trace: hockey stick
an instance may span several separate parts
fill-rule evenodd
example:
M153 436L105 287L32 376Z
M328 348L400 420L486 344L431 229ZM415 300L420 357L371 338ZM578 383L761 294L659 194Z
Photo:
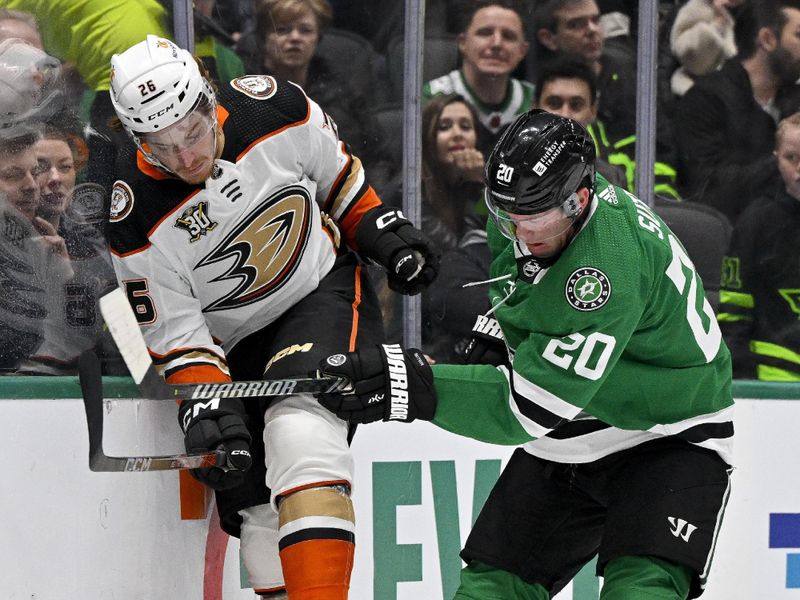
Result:
M87 421L89 442L89 467L92 472L134 472L205 468L226 464L227 458L225 452L221 450L199 454L183 454L171 455L118 457L105 455L103 448L103 400L102 379L99 360L92 350L82 353L79 359L79 378Z
M236 398L282 396L301 393L346 393L352 391L352 383L347 379L333 376L268 380L242 381L217 383L167 384L155 369L134 313L122 288L115 288L99 299L100 310L121 355L144 399L162 400L167 399L184 400L222 398Z

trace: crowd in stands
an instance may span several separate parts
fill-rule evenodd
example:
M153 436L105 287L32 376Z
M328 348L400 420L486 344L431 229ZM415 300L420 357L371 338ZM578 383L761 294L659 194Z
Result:
M435 239L443 258L440 278L423 296L423 346L432 361L457 361L463 354L475 314L489 309L484 282L490 279L482 185L484 158L512 120L533 107L573 118L585 126L595 140L600 174L656 207L699 204L733 236L707 252L725 254L711 285L723 330L733 352L736 377L800 381L800 262L795 224L800 218L800 0L676 0L659 2L658 67L655 184L653 190L635 190L638 1L612 0L427 0L426 7L422 102L421 227ZM78 354L93 346L101 352L107 374L123 372L112 343L105 339L95 299L115 280L102 237L118 150L131 141L113 123L109 92L109 59L150 34L172 37L172 4L165 0L7 0L0 12L0 208L2 284L0 293L0 368L5 373L73 374ZM194 0L195 51L219 87L244 74L266 73L295 83L321 105L369 173L374 186L387 205L402 206L403 3L326 0ZM388 330L399 336L400 299L385 289L382 294ZM685 245L703 253L702 244L686 239Z

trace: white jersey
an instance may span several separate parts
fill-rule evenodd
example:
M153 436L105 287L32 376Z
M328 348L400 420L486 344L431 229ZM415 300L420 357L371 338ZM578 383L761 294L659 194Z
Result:
M437 95L457 93L466 99L476 108L481 122L488 131L495 134L507 125L514 121L517 116L531 109L534 95L534 85L529 82L509 77L507 92L501 106L488 106L477 97L467 83L460 70L454 70L447 74L427 82L423 88L423 100L427 100Z
M294 84L265 76L249 76L230 81L218 95L218 119L224 131L224 147L209 179L202 185L191 185L168 176L146 163L140 153L127 152L124 175L114 183L109 236L115 269L137 315L150 350L167 376L178 370L210 364L227 373L223 353L248 335L265 327L315 289L334 263L341 235L350 242L363 212L381 203L366 181L359 159L350 154L338 138L334 122Z

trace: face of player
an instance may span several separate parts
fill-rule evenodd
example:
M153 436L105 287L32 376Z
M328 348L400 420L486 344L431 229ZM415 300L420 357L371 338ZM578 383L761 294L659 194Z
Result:
M161 132L145 134L142 138L144 150L149 153L174 174L187 183L198 184L206 180L211 174L215 157L215 142L216 120L208 113L201 110L196 110Z
M29 219L33 220L39 201L39 190L36 178L38 164L34 148L31 146L22 151L13 153L0 151L0 199L4 199Z
M784 183L787 194L800 201L800 126L794 126L790 125L785 130L775 152L777 159L779 171Z
M436 132L436 154L439 162L443 164L451 164L454 160L454 153L462 150L476 148L476 133L472 115L468 107L462 102L454 102L445 106L438 120Z
M72 152L69 146L65 141L56 139L43 139L36 143L35 149L38 165L37 181L40 189L40 200L37 212L45 218L55 215L64 214L70 202L75 184L76 176Z
M603 42L600 24L600 14L598 6L595 0L580 0L566 4L561 10L556 12L558 26L554 32L544 29L537 31L538 38L544 46L551 50L562 52L590 63L598 61L603 53Z
M513 232L517 240L525 244L529 252L537 258L548 258L556 255L564 249L572 238L575 232L573 227L574 219L566 216L560 206L535 215L517 215L507 212L507 216L513 224ZM583 211L588 203L589 193L587 187L577 191L581 206Z
M292 72L305 67L309 64L319 42L320 37L318 22L312 10L308 8L295 19L276 23L275 31L267 34L265 42L265 65L270 71L279 75Z
M458 42L465 72L486 76L508 76L524 58L528 50L528 44L525 40L522 21L516 12L499 6L488 6L476 11L466 32L459 34Z
M581 79L568 79L554 79L547 82L543 85L538 108L565 117L573 119L585 126L593 122L597 115L597 105L591 103L591 94L589 84Z
M792 8L786 8L782 10L787 20L778 38L776 47L769 54L769 62L772 70L782 84L792 84L800 78L800 10Z

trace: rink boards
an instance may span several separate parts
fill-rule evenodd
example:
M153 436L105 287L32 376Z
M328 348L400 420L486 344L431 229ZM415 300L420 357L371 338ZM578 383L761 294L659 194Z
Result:
M0 493L0 509L4 516L0 530L0 595L5 600L57 600L80 597L95 600L159 600L178 597L202 600L253 600L239 563L238 542L217 529L212 502L206 507L174 473L93 473L88 470L85 418L74 378L28 378L0 379L0 402L7 457ZM427 423L376 424L360 428L353 444L357 470L354 497L357 519L357 548L351 595L352 600L446 600L457 586L460 563L458 551L480 506L512 449L478 443L442 431ZM735 471L731 498L704 600L796 598L800 584L800 439L796 433L800 410L800 386L737 385ZM110 455L170 453L183 451L174 403L116 399L106 404L105 452ZM597 598L598 581L588 568L557 599L590 600ZM123 397L136 394L127 381L112 378L106 396ZM181 519L181 503L185 512L202 518Z

